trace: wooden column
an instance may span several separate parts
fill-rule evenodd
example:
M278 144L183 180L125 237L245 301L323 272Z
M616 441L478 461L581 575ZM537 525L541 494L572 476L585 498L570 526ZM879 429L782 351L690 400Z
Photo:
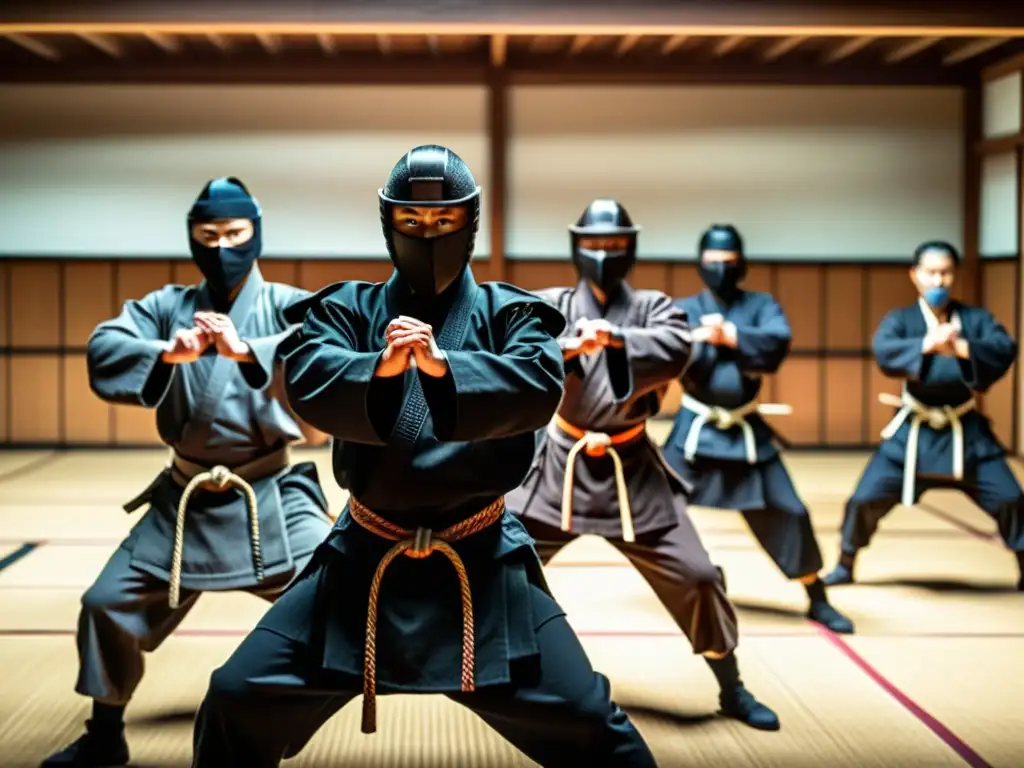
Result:
M964 164L962 204L963 208L963 250L964 264L961 273L964 284L964 298L968 303L981 304L982 270L979 248L981 192L983 158L976 148L982 137L982 83L976 80L963 89L963 123L964 139L963 160Z
M496 36L491 42L491 64L487 73L487 123L490 188L483 191L488 207L490 223L490 280L506 281L509 274L505 254L505 237L507 194L508 113L508 79L505 64L505 52L506 40L504 36Z

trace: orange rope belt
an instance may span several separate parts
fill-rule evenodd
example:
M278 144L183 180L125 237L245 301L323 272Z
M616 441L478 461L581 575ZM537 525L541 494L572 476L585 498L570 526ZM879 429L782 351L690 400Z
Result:
M369 734L376 732L376 633L379 595L383 574L389 564L400 554L416 559L426 558L436 551L442 552L452 564L459 578L463 613L463 656L461 676L461 691L472 692L475 688L474 653L475 646L473 610L468 576L462 559L449 543L461 540L482 531L500 520L505 510L504 498L500 498L476 514L437 533L422 527L414 531L404 529L382 518L353 497L349 500L349 511L355 521L367 530L383 538L397 542L380 560L370 586L365 646L362 721L362 732Z
M615 446L627 444L643 436L646 430L646 423L641 423L633 427L613 435L585 430L572 424L556 413L554 420L556 427L577 441L568 454L563 489L561 529L567 532L571 531L573 494L575 483L575 466L578 455L582 451L587 455L593 457L610 456L613 462L623 540L629 542L635 541L631 508L623 465Z

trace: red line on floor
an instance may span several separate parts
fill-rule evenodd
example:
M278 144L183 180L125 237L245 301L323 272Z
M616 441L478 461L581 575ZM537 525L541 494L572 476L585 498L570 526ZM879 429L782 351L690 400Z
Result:
M960 520L951 514L945 511L927 504L918 503L917 506L927 513L950 524L974 537L989 543L993 543L1002 545L1002 540L997 534L985 531L974 526L969 523Z
M886 692L906 709L920 722L960 756L971 768L993 768L984 758L958 737L948 728L914 701L883 675L838 635L822 627L815 625L820 635L826 639Z

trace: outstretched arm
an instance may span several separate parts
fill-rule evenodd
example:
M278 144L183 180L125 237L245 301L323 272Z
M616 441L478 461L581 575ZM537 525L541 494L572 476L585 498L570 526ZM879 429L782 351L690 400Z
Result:
M87 364L90 386L94 393L106 402L117 404L140 405L147 408L156 408L169 390L175 368L174 364L163 360L163 355L170 349L168 317L177 305L180 288L169 286L146 295L140 300L125 301L120 315L102 323L93 331L87 343Z
M560 403L564 379L562 354L557 337L565 323L562 315L548 304L537 301L520 301L503 307L496 319L502 330L500 352L474 351L446 351L447 373L438 379L419 372L419 378L433 419L435 435L443 441L489 440L535 431L548 423Z

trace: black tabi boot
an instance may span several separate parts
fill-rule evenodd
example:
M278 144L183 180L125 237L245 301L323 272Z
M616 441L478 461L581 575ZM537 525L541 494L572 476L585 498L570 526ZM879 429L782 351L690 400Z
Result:
M123 713L125 707L114 707L94 702L92 719L86 721L86 733L73 743L48 758L41 764L41 768L55 768L59 766L78 768L113 768L127 765L130 759L128 746L124 734Z
M770 731L780 730L780 722L776 713L756 699L744 686L740 679L736 657L734 652L721 659L713 659L705 657L720 686L720 714L740 721L755 729Z
M830 587L855 583L853 574L855 561L855 555L842 553L838 562L834 569L821 580L825 586Z
M855 629L852 621L832 606L828 601L826 593L826 586L821 579L817 579L813 582L805 585L810 602L807 617L838 634L853 634Z

